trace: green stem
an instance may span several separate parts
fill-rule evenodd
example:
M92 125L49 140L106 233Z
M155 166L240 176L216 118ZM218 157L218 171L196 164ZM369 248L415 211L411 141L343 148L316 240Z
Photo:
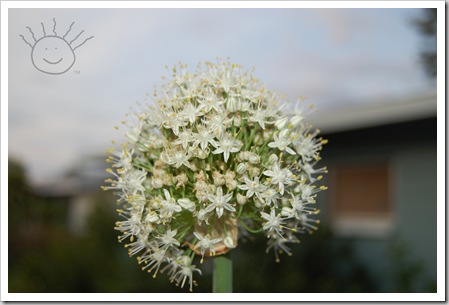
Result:
M230 253L226 253L228 254L220 255L214 258L213 275L213 293L232 293L232 261L230 257Z

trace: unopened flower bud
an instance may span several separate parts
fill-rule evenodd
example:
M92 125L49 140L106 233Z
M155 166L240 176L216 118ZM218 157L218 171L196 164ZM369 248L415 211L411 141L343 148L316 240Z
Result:
M183 198L178 200L178 204L184 209L188 210L192 212L195 211L195 203L190 200L187 198Z
M277 163L279 159L277 155L274 154L270 155L270 156L268 160L268 163L271 164Z
M241 175L244 173L245 173L246 169L246 165L244 163L240 163L237 167L237 173Z
M279 130L283 128L286 124L288 119L287 117L283 117L279 119L275 122L275 125Z
M235 245L233 240L231 236L227 236L223 241L224 245L228 248L235 248Z
M252 164L258 164L260 161L260 156L256 154L251 154L248 159L248 161Z
M238 193L237 196L237 203L241 205L244 205L247 201L247 197Z

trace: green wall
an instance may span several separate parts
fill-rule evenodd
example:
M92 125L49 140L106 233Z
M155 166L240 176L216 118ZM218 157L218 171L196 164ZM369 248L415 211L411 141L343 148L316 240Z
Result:
M357 237L335 236L341 242L350 242L356 258L366 267L377 284L380 292L436 292L437 258L437 171L436 118L424 120L326 135L330 143L324 147L322 165L329 165L329 174L324 181L329 187L329 191L320 193L318 200L322 213L322 226L330 226L331 214L329 206L332 194L332 169L341 164L367 163L386 160L389 164L392 205L393 203L394 223L392 233L384 237Z

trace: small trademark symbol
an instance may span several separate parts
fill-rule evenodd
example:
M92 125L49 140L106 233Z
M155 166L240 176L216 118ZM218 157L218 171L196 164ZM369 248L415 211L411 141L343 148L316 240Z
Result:
M74 74L78 74L77 75L81 73L81 71L79 70L73 70Z

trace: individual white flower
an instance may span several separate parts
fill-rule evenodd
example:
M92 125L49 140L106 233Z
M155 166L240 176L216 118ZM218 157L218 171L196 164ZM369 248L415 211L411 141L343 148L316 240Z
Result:
M268 146L273 148L277 148L281 151L285 151L291 155L295 155L296 153L293 149L288 146L292 143L292 140L289 134L290 131L288 129L284 129L283 131L277 132L274 133L274 141L269 143L268 142Z
M197 214L196 216L198 221L198 225L199 223L201 226L202 222L205 222L208 226L209 222L208 221L209 215L210 214L203 209L200 209Z
M149 211L146 215L144 221L146 223L159 223L160 218L159 218L158 214L154 211Z
M321 222L319 220L310 218L310 214L306 214L304 213L300 215L300 219L301 229L303 229L305 231L310 233L319 228L315 225L318 224Z
M136 254L148 248L151 248L151 245L149 241L148 242L148 237L150 233L150 230L145 230L143 226L143 229L136 235L134 236L137 236L137 240L126 245L128 249L128 254L131 256Z
M297 152L302 158L305 162L309 162L313 160L317 161L320 159L319 154L320 150L322 149L322 145L327 143L327 141L320 138L317 139L316 137L319 132L318 130L313 133L306 133L309 131L305 129L304 133L298 135L293 144Z
M191 157L191 153L192 152L181 149L175 148L177 149L168 150L164 151L161 155L161 160L164 162L177 168L181 167L183 165L187 167L189 167L190 166L188 161Z
M184 108L181 114L180 115L184 117L184 119L190 122L190 124L192 124L196 121L197 117L202 116L201 109L196 108L193 103L188 103Z
M268 251L272 248L274 248L275 258L276 256L276 262L280 262L279 255L280 252L285 253L290 256L292 255L290 248L286 246L286 243L299 243L299 241L294 235L290 234L287 235L289 236L285 237L274 236L268 240L267 244L267 248L266 252L270 252Z
M144 263L145 265L140 269L144 270L148 269L148 272L153 272L151 271L155 268L156 269L154 274L153 277L156 277L157 273L158 273L159 269L163 263L167 262L166 251L165 249L160 248L156 248L151 252L149 252L140 257L138 257L139 264Z
M179 241L175 238L176 234L177 234L177 230L167 230L167 231L157 238L160 240L159 245L160 248L176 247L180 245Z
M180 128L184 127L187 125L187 121L184 120L183 116L179 115L180 114L175 111L169 111L165 112L165 119L162 124L165 128L170 129L172 130L174 134L179 134L179 132Z
M111 150L111 156L108 157L107 161L108 163L113 162L114 162L114 167L122 169L124 173L125 172L133 169L132 162L133 161L134 149L130 149L129 151L127 147L124 147L122 151L118 153L114 150Z
M272 209L269 214L262 212L261 213L262 218L267 221L263 224L263 229L266 230L268 235L271 236L277 236L272 233L275 233L281 237L282 239L282 232L283 234L282 225L284 224L283 219L282 219L280 214L276 215L276 210Z
M210 204L206 207L205 211L209 213L215 209L216 212L219 219L223 214L224 210L225 209L231 212L235 212L236 210L232 205L228 203L231 199L232 197L232 193L224 195L223 196L223 191L221 187L217 187L216 195L209 194L208 197Z
M211 252L213 255L214 250L213 246L223 240L220 238L211 239L209 233L204 236L196 232L193 232L194 236L198 239L198 241L195 246L195 248L198 248L203 258L206 252Z
M128 194L135 195L139 193L143 193L145 190L143 183L145 181L147 174L147 172L143 170L130 170L125 173L124 172L124 176L119 178L116 188L120 188Z
M267 121L268 113L268 109L257 109L250 112L249 121L254 122L259 124L261 128L265 129L265 124L270 124L273 122L268 120Z
M219 139L218 143L214 143L216 144L214 146L217 148L211 153L216 154L223 154L224 160L226 162L228 161L230 154L230 153L234 153L239 151L240 150L242 145L241 141L237 140L228 133L227 133Z
M218 137L219 137L223 136L226 130L230 124L232 120L232 119L227 117L227 111L223 110L219 110L221 111L210 116L207 120L203 120L203 123L207 126L209 126L213 133Z
M201 275L201 270L195 267L197 266L194 265L181 265L176 273L173 275L172 280L176 282L176 285L180 286L182 289L187 279L189 283L189 291L193 291L192 287L193 285L193 272L197 272Z
M273 184L277 184L279 189L279 194L284 195L285 185L291 185L294 181L294 177L290 170L286 168L281 168L279 163L275 163L272 167L272 168L273 169L264 171L263 174L271 178L271 183Z
M178 137L178 139L173 142L173 144L178 145L180 145L185 149L189 147L190 143L194 142L195 138L194 139L194 135L190 129L184 129L177 135Z
M301 199L307 202L313 202L314 200L314 188L310 185L306 184L303 184L299 185L300 192L301 196L300 194Z
M165 198L161 203L160 213L160 217L167 219L173 218L172 217L175 212L176 213L180 212L182 210L181 206L179 206L174 198L173 199L168 191L168 190L165 189L163 190Z
M135 126L131 127L130 131L126 133L125 132L125 136L133 143L137 143L139 141L140 135L142 131L143 126L143 122L141 121L140 120L137 126Z
M218 98L216 94L213 92L211 88L204 88L204 93L199 100L198 99L199 105L198 110L202 112L203 113L207 113L211 111L211 110L215 110L216 112L220 112L221 106L226 102L223 100Z
M272 204L276 207L277 207L277 201L281 194L277 191L272 188L268 188L262 193L261 197L264 198L265 203L269 206Z
M122 217L123 216L128 219L126 220L117 222L116 225L115 229L122 232L123 234L119 239L119 241L123 241L125 239L129 237L138 235L141 231L142 225L140 221L140 217L142 216L137 213L133 213L128 218L125 213L122 213Z
M261 194L266 188L267 187L260 183L259 178L257 176L252 180L245 176L244 179L244 184L236 186L242 190L246 190L246 196L247 198L251 198L254 194L260 199L261 199Z
M212 130L204 125L200 125L197 127L198 131L195 135L195 140L193 144L194 146L198 146L198 145L204 150L206 149L209 143L215 147L216 147L216 143L214 139L215 137Z
M317 168L319 169L314 169L312 164L304 162L300 162L300 166L307 176L308 179L312 181L314 179L313 176L314 175L322 173L327 173L327 167Z

